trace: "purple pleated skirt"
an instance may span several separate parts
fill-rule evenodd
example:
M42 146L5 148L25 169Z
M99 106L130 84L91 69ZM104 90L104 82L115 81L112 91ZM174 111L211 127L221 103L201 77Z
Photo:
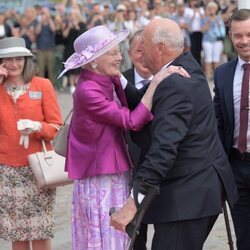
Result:
M122 207L129 195L129 190L130 171L122 173L109 175L102 175L91 177L81 180L75 180L73 190L72 222L72 245L73 250L127 250L129 238L126 234L116 230L110 226L110 222L109 209L112 207L118 208Z

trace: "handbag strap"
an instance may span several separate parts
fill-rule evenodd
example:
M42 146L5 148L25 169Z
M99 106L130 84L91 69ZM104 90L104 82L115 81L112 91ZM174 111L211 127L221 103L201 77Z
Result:
M66 117L63 124L67 124L66 123L71 115L73 111L73 108L72 108L69 113Z
M50 123L49 125L53 126L58 132L67 122L73 111L73 108L72 108L64 120L63 124L61 125L63 126L60 126L56 124Z
M45 141L42 139L41 142L42 142L42 146L44 154L45 159L47 159L51 158L51 154L48 153L48 150L47 150Z

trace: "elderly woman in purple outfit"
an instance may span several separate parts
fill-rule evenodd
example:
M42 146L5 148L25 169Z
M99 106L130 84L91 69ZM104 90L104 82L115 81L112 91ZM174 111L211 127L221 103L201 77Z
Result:
M122 59L119 44L128 36L128 31L122 31L114 33L104 26L96 26L79 36L74 43L75 53L66 60L64 70L59 77L69 70L82 67L80 76L73 97L73 113L69 133L65 168L68 172L69 178L74 179L72 215L72 249L77 250L122 250L127 248L128 238L125 233L117 231L109 225L109 207L121 207L129 196L129 189L130 171L132 166L124 138L124 129L138 131L153 118L151 111L152 96L159 82L166 76L177 72L172 68L168 69L155 76L136 109L131 112L127 107L126 99L121 85L119 68Z

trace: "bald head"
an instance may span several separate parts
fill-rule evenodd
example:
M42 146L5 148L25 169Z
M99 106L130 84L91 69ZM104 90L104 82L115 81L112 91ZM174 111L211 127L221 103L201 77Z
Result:
M179 30L180 31L179 25L174 21L170 19L166 18L156 18L152 20L151 20L148 25L147 25L145 29L151 29L153 30L160 26L166 29L173 30L177 30L175 31Z
M169 19L163 18L152 19L149 24L145 26L143 33L142 40L142 51L143 53L145 66L149 69L152 74L156 74L163 66L172 61L179 56L183 52L184 44L184 38L182 33L177 23Z
M171 50L181 50L182 52L184 45L184 38L180 28L178 24L174 21L170 19L164 18L156 18L158 19L153 19L145 28L144 32L152 35L150 35L152 38L152 42L155 44L160 43L160 42L165 44Z

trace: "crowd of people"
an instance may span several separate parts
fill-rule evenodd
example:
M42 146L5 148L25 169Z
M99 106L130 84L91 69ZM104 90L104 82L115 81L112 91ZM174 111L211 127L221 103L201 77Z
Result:
M233 2L227 7L218 2L190 0L188 5L182 1L121 1L115 6L90 2L82 4L72 0L55 6L54 12L46 7L37 6L26 10L26 14L8 19L3 18L0 43L0 139L0 237L12 242L12 250L50 250L54 231L53 213L56 189L39 189L26 157L30 154L42 150L42 140L51 149L50 141L55 137L62 120L55 90L57 81L66 75L73 95L73 113L69 129L65 168L70 179L74 180L72 196L72 250L126 250L130 241L125 229L142 208L146 210L139 233L134 242L134 250L146 250L148 224L155 225L151 250L201 250L218 216L223 210L227 200L233 218L238 250L249 249L249 191L250 136L248 132L250 57L250 9L236 10ZM228 62L220 65L228 33L237 56ZM215 76L215 97L211 98L208 81ZM59 58L54 54L61 45ZM109 208L116 208L112 215ZM146 202L150 195L151 205ZM26 26L21 25L24 18Z
M64 87L68 84L72 93L74 92L76 79L80 71L70 71L64 77L62 82L57 80L56 76L63 66L60 61L65 61L72 52L73 42L78 35L87 30L97 25L105 25L112 31L117 31L125 29L129 30L131 34L142 28L151 20L158 17L166 17L175 20L180 26L185 38L185 51L190 50L197 61L203 68L209 81L213 78L213 70L225 60L231 59L236 56L229 38L228 40L228 27L227 23L230 16L237 8L237 1L232 0L218 0L214 1L208 0L191 0L187 1L181 0L168 0L164 1L158 0L150 1L146 0L130 1L121 0L114 5L109 1L102 3L95 2L90 0L86 1L66 0L49 8L41 6L28 7L23 13L18 13L13 10L8 10L0 14L0 24L1 28L0 37L17 36L24 38L28 49L35 53L37 62L40 69L40 76L47 76L58 89ZM123 49L123 58L121 66L121 71L127 70L131 65L131 61L128 55L128 38L122 42L121 46Z

